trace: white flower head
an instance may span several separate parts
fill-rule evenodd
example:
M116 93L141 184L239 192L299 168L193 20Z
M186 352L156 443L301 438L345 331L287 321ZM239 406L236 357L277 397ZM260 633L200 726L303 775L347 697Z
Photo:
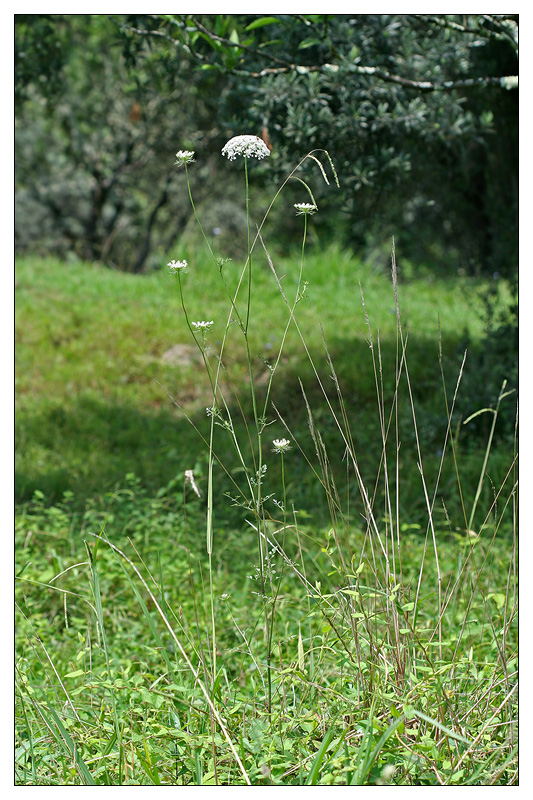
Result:
M191 322L192 327L196 330L203 331L209 331L213 324L213 320L209 321L205 321Z
M194 151L189 151L179 150L176 154L176 166L180 167L188 164L194 162L194 155L195 155Z
M297 211L297 215L306 214L314 214L318 209L315 204L305 203L294 204L294 206Z
M231 161L235 160L237 156L250 157L254 157L260 160L270 155L270 151L262 139L254 135L239 135L229 140L222 149L222 155L226 156Z
M273 450L274 453L281 454L290 449L290 440L284 439L277 439L273 440Z
M170 272L174 274L186 272L188 268L188 264L186 260L181 261L171 260L168 265Z

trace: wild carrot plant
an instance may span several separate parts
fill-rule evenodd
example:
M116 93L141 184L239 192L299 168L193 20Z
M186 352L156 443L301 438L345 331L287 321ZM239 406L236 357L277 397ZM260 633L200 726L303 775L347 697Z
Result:
M191 325L202 332L201 352L208 372L213 396L212 406L206 410L211 420L208 455L206 540L210 566L209 572L212 577L212 557L214 540L213 517L213 491L214 433L216 424L225 428L231 435L235 449L247 479L247 497L244 502L254 514L257 533L259 571L265 618L265 629L270 631L269 642L271 638L275 607L272 591L270 561L267 542L264 497L262 489L267 469L264 459L264 435L268 422L270 395L273 379L282 356L284 343L298 302L302 299L304 290L302 286L308 217L318 210L310 188L296 173L307 159L312 159L319 167L324 180L329 183L323 166L314 152L307 155L290 174L277 193L252 240L250 212L250 188L248 160L255 158L259 160L270 156L270 151L260 138L248 134L231 138L222 149L222 153L230 162L242 157L244 168L245 203L247 224L247 255L233 297L223 276L224 259L215 256L197 214L192 192L188 167L194 160L194 153L180 150L176 155L176 164L185 168L189 195L193 211L214 263L223 281L230 299L230 307L218 355L216 368L212 371L206 358L206 334L213 323L199 322ZM273 267L273 271L289 313L278 354L274 364L268 364L269 376L264 404L261 411L254 381L254 362L249 343L249 329L251 324L253 269L253 253L258 241L262 243L261 232L272 206L287 183L295 177L307 190L313 202L295 204L296 213L303 216L304 222L299 275L295 297L291 303L286 297ZM226 342L230 328L235 322L240 328L246 353L256 445L251 454L252 463L246 465L241 444L236 438L228 403L221 388L221 371L223 367ZM168 265L171 272L178 275L180 296L187 325L191 329L184 299L181 277L188 263L172 260ZM216 673L216 629L214 612L213 589L211 584L212 636L212 676L214 681ZM271 655L269 646L267 655L268 669L268 708L271 708ZM243 282L246 284L244 311L239 311L239 296ZM281 454L283 463L284 440L276 440L275 450ZM324 152L338 184L338 179L329 154Z

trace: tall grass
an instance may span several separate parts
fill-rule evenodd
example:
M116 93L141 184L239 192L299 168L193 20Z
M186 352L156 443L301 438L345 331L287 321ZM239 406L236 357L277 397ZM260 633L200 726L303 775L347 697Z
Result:
M305 293L306 239L316 205L311 188L298 174L304 161L315 164L320 180L338 181L331 159L325 151L309 153L288 177L272 202L282 202L286 182L298 179L311 203L300 204L302 235L298 273L290 294L261 233L271 207L254 233L250 219L251 185L248 156L243 150L245 201L248 218L248 256L236 278L202 232L227 299L225 320L193 322L187 304L186 270L194 271L194 264L172 261L185 324L197 346L209 383L208 427L203 431L176 397L206 456L206 497L199 497L197 467L149 499L133 484L126 505L121 493L109 497L107 521L90 509L80 518L89 560L66 566L60 559L33 574L29 560L19 568L21 639L17 668L19 704L17 766L20 783L359 785L387 783L451 785L516 784L516 536L517 473L515 452L499 484L491 483L490 467L501 404L511 400L504 384L493 408L477 410L493 416L474 486L463 478L455 411L467 353L450 390L441 351L444 430L439 457L428 462L410 368L408 331L404 327L394 247L391 262L391 294L396 322L396 344L389 364L361 286L375 396L379 459L372 475L358 445L357 412L346 397L325 332L320 353L308 343L298 315ZM259 297L254 294L255 256L263 253L285 314L275 358L263 361L266 377L259 381L250 338ZM293 331L308 364L295 401L302 413L288 418L275 399L286 340ZM21 554L29 549L36 520L54 530L65 529L65 508L45 511L38 499L20 520ZM295 502L293 487L305 471L320 494L329 519L325 526ZM61 607L65 633L52 653L41 638L47 609L34 599L45 586L49 605ZM230 361L236 348L243 348L248 377L248 402L234 388ZM421 511L405 511L405 462L415 462ZM240 511L240 527L229 532L215 512L223 491L227 502ZM192 209L196 213L189 174L193 154L179 152L178 163L185 168ZM78 634L78 653L72 651L73 629ZM203 516L205 536L201 545L198 535ZM59 745L50 759L49 741Z

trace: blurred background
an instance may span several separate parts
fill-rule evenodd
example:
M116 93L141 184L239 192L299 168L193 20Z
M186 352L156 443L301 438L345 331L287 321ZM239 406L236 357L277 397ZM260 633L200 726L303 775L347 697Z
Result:
M112 297L109 282L95 297L94 264L114 273L146 280L131 292L141 294L170 258L190 257L203 244L190 208L184 171L173 166L176 150L195 150L197 162L191 167L191 181L199 216L223 256L239 259L246 250L246 230L242 169L230 169L219 153L230 136L246 133L262 136L272 156L253 165L254 221L259 222L275 191L298 162L315 147L327 150L337 171L341 189L326 185L309 159L298 175L311 184L320 212L313 218L308 241L315 253L334 251L327 270L345 286L350 254L365 266L367 278L389 272L392 236L400 259L400 280L436 312L440 297L420 291L420 284L450 286L472 301L478 326L474 342L468 329L469 305L450 324L456 361L466 345L473 347L472 365L464 380L465 397L477 397L464 413L495 403L503 377L516 387L518 242L518 15L15 15L16 184L16 250L18 258L19 469L18 496L25 499L44 484L51 498L89 481L83 454L106 449L106 468L95 461L90 484L112 482L124 467L122 462L107 475L111 453L121 448L104 394L110 381L142 382L141 368L153 383L153 363L176 343L156 327L165 297L149 308L123 308L125 318L152 319L152 342L140 345L144 362L119 379L94 366L90 386L104 398L101 410L74 375L81 353L64 356L73 332L53 331L59 319L87 332L91 303L103 304ZM287 204L310 200L300 182L289 183L286 202L273 207L265 234L272 256L290 261L300 244L301 220L286 212ZM123 408L118 412L131 461L139 431L158 426L130 420ZM338 346L348 381L354 356L348 356L345 343ZM169 417L151 436L167 442L172 421ZM65 454L73 440L83 442L71 464ZM512 408L501 435L513 436L514 416ZM427 348L420 342L418 361L423 378ZM64 465L53 472L51 456L55 446ZM76 421L69 420L68 404L76 396ZM117 325L121 317L115 305L106 309ZM428 406L428 429L437 412ZM65 283L64 265L70 265L69 284ZM440 294L453 306L454 295ZM474 422L486 433L484 419ZM154 397L142 400L153 409Z

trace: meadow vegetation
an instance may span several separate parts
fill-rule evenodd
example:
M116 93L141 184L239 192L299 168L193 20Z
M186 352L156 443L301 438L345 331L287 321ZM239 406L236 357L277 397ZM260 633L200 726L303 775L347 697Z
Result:
M393 251L388 265L364 262L351 252L307 244L314 217L308 208L301 215L301 246L278 259L249 225L248 258L239 264L213 255L217 237L207 236L203 246L163 257L187 259L187 268L133 276L92 264L26 256L17 262L16 643L16 782L37 785L512 785L517 783L517 492L515 363L490 358L513 311L513 289L506 281L416 269Z

